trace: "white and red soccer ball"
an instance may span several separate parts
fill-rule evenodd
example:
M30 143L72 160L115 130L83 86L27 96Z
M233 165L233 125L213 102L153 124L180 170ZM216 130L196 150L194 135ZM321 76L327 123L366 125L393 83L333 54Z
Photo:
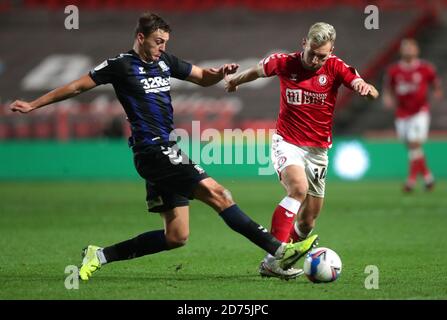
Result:
M304 262L304 272L307 277L310 281L315 283L330 282L335 281L339 276L342 270L342 263L340 258L336 252L328 248L322 247L318 247L310 251L306 256Z

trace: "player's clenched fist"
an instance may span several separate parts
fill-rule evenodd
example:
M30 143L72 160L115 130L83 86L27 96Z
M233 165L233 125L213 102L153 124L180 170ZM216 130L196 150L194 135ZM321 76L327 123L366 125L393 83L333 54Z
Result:
M353 84L353 89L362 96L364 96L371 99L376 99L379 95L378 91L376 90L374 86L368 83L367 83L362 79L360 79Z
M25 101L17 100L16 99L10 106L11 111L16 112L27 113L33 110L34 109L31 105L31 104Z
M361 95L364 96L368 95L369 91L370 93L370 88L369 84L362 80L358 80L360 81L356 81L353 86L353 89Z
M218 68L210 68L210 72L211 71L214 73L220 74L224 79L227 75L233 74L236 72L239 67L239 65L234 63L230 64L225 64Z
M221 68L222 71L224 75L225 76L236 73L239 67L239 65L234 63L230 63L232 64L224 64Z

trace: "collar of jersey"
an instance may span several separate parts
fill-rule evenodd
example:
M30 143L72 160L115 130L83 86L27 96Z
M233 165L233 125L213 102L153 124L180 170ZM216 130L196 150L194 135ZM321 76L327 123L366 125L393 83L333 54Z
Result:
M142 60L140 56L132 49L129 51L127 52L131 54L138 59L143 63L149 65L151 65L155 63L155 61L145 62L147 61Z

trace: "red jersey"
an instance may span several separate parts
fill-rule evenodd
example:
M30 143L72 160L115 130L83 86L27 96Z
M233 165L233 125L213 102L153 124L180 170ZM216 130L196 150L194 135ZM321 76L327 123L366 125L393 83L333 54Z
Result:
M390 66L387 71L387 81L386 85L391 89L397 99L398 105L396 111L396 118L404 118L425 110L429 110L428 97L428 90L430 85L434 82L437 77L435 69L430 63L420 60L416 60L415 62L410 64L400 61Z
M319 70L315 71L305 69L302 64L302 52L296 52L289 54L273 54L262 60L265 75L269 77L277 74L280 80L280 111L276 126L277 132L288 142L300 146L330 148L332 144L332 131L334 111L338 88L342 84L351 89L353 82L360 78L355 69L347 65L335 55L331 55L324 65Z

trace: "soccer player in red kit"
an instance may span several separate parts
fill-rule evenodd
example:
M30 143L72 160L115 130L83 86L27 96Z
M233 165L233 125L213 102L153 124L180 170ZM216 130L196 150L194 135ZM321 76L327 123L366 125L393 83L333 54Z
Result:
M380 94L373 86L365 82L354 69L333 54L336 33L334 27L326 23L319 22L310 27L307 37L302 40L303 50L287 54L283 53L273 54L260 61L258 65L244 71L227 80L226 89L229 93L235 91L239 85L263 77L279 76L280 82L280 109L276 127L276 134L272 137L271 154L274 167L282 184L287 192L287 196L282 199L273 214L271 232L280 241L299 241L308 237L315 226L315 221L323 205L328 158L327 151L332 145L332 129L337 91L342 84L363 96L375 99ZM279 266L271 255L267 255L261 263L259 271L261 275L289 279L299 276L304 272L294 268L284 269Z
M387 70L385 79L383 100L385 108L392 108L397 105L395 116L396 118L395 123L398 136L407 146L409 151L409 174L406 182L404 186L404 192L412 192L419 174L423 176L425 184L426 190L431 190L434 186L434 179L432 174L427 165L425 156L422 147L428 136L430 117L429 113L428 92L431 85L433 85L435 98L442 99L443 94L440 80L437 75L434 67L428 62L419 59L419 48L417 42L413 39L404 39L401 43L400 52L401 60L391 65Z

